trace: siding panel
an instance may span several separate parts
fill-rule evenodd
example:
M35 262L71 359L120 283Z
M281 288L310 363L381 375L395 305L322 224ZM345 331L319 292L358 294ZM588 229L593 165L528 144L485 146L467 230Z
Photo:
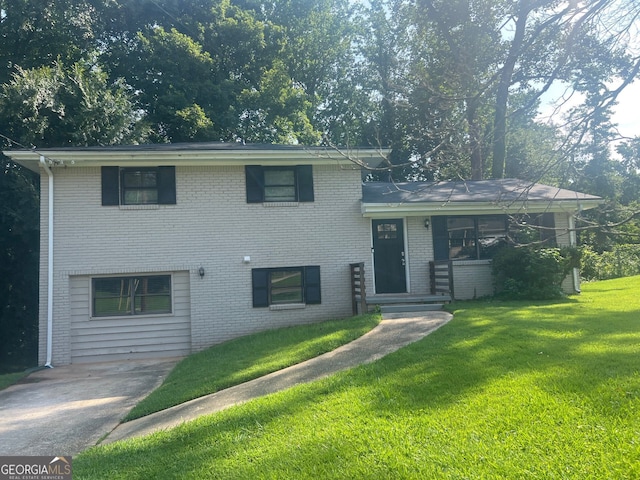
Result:
M90 276L70 276L71 348L71 363L182 356L191 352L191 336L189 303L189 272L177 272L172 275L174 313L170 315L90 319Z

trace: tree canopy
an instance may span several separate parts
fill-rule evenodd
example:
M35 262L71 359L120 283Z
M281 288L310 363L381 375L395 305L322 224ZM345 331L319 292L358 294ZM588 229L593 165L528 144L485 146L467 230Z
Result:
M389 156L372 178L440 180L515 177L583 190L609 198L609 209L589 221L621 226L633 241L638 241L633 212L640 192L638 138L620 138L611 114L621 92L637 78L640 67L640 3L633 0L597 0L586 2L555 0L0 0L0 143L5 147L44 147L204 141L255 142L345 147L365 145L391 147ZM0 296L12 299L2 311L0 321L31 318L36 308L33 297L11 295L25 282L37 280L37 260L21 273L12 266L20 247L34 253L37 237L37 178L5 159L0 167L3 201L14 206L0 217L0 264L12 270L0 279ZM556 109L542 117L543 104L558 89L564 92ZM582 235L585 241L615 242L603 231Z

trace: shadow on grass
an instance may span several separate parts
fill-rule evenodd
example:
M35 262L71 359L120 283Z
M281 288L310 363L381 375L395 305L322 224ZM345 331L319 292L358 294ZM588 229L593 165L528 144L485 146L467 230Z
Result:
M386 380L387 384L406 404L407 408L431 408L445 405L453 400L465 398L469 390L481 388L508 375L537 375L535 385L553 395L579 395L585 401L600 405L599 393L591 397L590 392L596 392L613 378L620 384L631 388L623 394L636 398L640 391L640 314L640 303L635 299L626 299L635 303L639 309L620 312L616 305L595 307L578 299L570 299L559 302L548 302L534 306L519 302L513 302L484 304L477 302L461 305L452 322L444 328L423 340L383 359L381 365L390 362L394 365ZM389 408L388 402L383 400L372 407L381 410ZM400 407L397 402L390 407L393 411Z
M463 404L476 392L481 392L500 382L510 381L510 388L530 388L544 393L544 397L579 403L582 408L625 421L640 399L640 306L633 290L621 295L621 283L606 289L619 295L608 302L593 301L605 290L601 288L584 297L533 305L522 302L472 302L455 305L456 313L452 321L424 339L370 364L307 385L303 385L140 440L118 443L87 452L76 459L73 469L79 478L174 478L211 476L218 478L255 478L266 467L293 477L340 477L341 468L353 475L360 461L367 468L365 477L374 478L376 469L388 468L401 457L398 445L409 445L406 420L421 416L433 418L453 405ZM394 443L395 452L381 451L379 436L404 436ZM379 418L400 422L384 431L377 430ZM303 476L298 469L311 465ZM432 431L433 436L449 434Z

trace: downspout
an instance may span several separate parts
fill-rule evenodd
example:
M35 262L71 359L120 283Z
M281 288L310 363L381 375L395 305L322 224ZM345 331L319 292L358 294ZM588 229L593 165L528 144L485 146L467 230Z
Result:
M47 285L48 289L47 294L47 331L46 354L46 360L45 367L54 368L51 364L52 358L53 317L53 245L54 235L53 228L54 224L53 220L54 210L54 179L53 174L46 162L45 156L40 155L40 163L48 175L48 261L47 270L48 276Z
M577 237L575 228L575 219L573 215L569 215L569 231L570 247L577 247ZM573 285L575 293L581 293L580 284L579 269L575 266L572 270L573 280Z

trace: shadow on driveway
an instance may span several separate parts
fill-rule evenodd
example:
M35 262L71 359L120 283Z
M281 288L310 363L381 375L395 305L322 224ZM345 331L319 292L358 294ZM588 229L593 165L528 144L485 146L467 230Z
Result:
M132 407L160 384L179 359L173 358L72 365L36 371L16 384L0 391L0 456L23 455L63 456L74 455L95 444L103 437L113 430Z

